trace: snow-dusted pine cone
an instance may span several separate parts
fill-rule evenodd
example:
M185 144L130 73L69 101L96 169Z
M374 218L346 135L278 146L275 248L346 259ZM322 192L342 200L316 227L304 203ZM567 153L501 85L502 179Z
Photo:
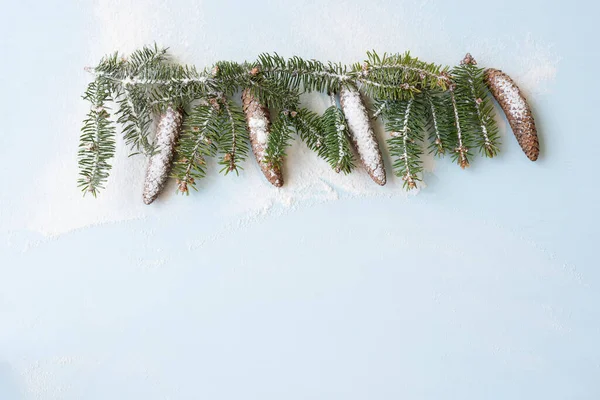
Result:
M165 112L160 115L155 141L155 152L149 159L144 185L143 200L145 204L151 204L157 197L162 190L169 175L175 147L180 132L183 116L181 111L168 106Z
M277 187L283 186L283 179L282 172L280 168L266 161L266 153L267 143L270 133L270 127L271 123L269 110L260 103L251 93L249 89L245 89L242 93L243 108L245 115L252 149L256 159L263 173L269 182Z
M386 181L386 174L380 149L375 134L371 125L369 116L365 105L357 88L350 86L342 86L339 94L341 107L347 123L351 140L356 149L362 164L372 179L379 185L385 185Z
M538 160L539 152L539 145L536 127L532 113L527 101L514 81L506 74L499 70L490 68L484 71L485 82L496 100L497 100L507 117L508 121L519 144L526 155L532 161Z

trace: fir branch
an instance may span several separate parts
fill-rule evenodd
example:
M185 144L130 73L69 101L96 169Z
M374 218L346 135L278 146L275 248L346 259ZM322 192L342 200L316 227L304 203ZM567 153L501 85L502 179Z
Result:
M425 110L426 122L426 129L429 133L429 151L437 156L444 156L451 141L449 137L453 131L452 120L447 118L447 110L443 100L444 93L432 91L424 91L423 98Z
M337 92L339 89L340 82L350 79L340 65L329 64L328 66L317 60L306 60L299 57L293 57L287 60L280 56L276 53L272 55L267 53L262 53L258 58L257 65L262 73L282 83L288 87L293 88L298 90L302 89L308 92L314 91L325 92Z
M292 114L295 128L300 137L312 151L316 152L322 159L327 159L327 150L325 136L321 117L317 114L305 108L303 108L298 110L295 114Z
M381 82L375 78L373 79L365 77L357 77L356 81L357 83L357 87L363 91L368 97L377 98L386 98L392 100L399 100L408 98L412 98L415 94L420 93L420 90L415 86L408 83L389 83Z
M353 154L351 149L348 129L344 115L342 111L332 98L332 104L324 113L322 119L323 130L325 137L326 160L336 172L343 172L346 174L350 173L354 166Z
M165 104L171 104L184 105L194 100L214 96L215 93L223 91L219 83L213 76L213 72L205 71L200 72L193 66L172 64L166 63L158 66L154 70L149 70L137 76L137 79L145 86L150 86L153 90L153 94L152 98L154 102L164 107Z
M120 56L118 52L116 52L102 58L98 65L94 68L86 67L86 70L94 75L95 79L101 79L109 81L113 83L125 78L127 76L126 67L126 61L125 57Z
M120 85L149 85L161 87L174 93L187 92L189 98L200 98L211 92L221 91L229 95L239 88L251 88L254 94L262 103L274 108L291 108L289 98L293 104L294 93L300 90L337 93L342 83L353 82L369 96L381 98L400 99L410 98L426 87L440 87L445 89L448 81L447 69L433 64L424 63L408 54L379 57L375 52L369 52L367 61L362 65L356 64L350 69L339 63L331 63L325 64L316 60L306 60L299 57L293 57L287 60L277 54L261 54L255 63L218 62L211 70L200 73L192 67L186 67L164 63L166 58L156 57L157 62L153 68L127 68L124 74L108 62L106 68L96 68L96 72ZM147 50L141 53L152 59Z
M153 147L149 140L151 122L152 122L151 110L148 103L147 92L143 87L138 87L125 85L122 92L118 92L118 98L117 103L119 107L117 114L118 117L117 122L123 126L122 133L126 143L134 153L132 155L139 153L146 155L151 155L153 151Z
M346 82L353 82L370 96L383 98L384 97L395 99L410 97L420 91L413 83L401 82L390 77L391 73L376 74L372 78L368 71L355 68L349 71L347 67L339 63L331 63L325 64L316 60L306 60L299 57L293 57L287 60L277 54L272 55L265 53L260 55L257 63L260 67L262 73L282 83L288 87L309 92L315 91L331 93L337 93L340 89L340 85Z
M465 130L465 124L461 124L465 117L464 107L459 107L459 103L457 101L454 89L450 89L449 97L451 105L451 118L453 119L454 127L454 135L451 136L451 143L454 150L452 157L453 161L457 162L462 169L469 167L470 163L469 157L470 159L469 149L473 141L472 132Z
M219 104L223 107L224 111L220 120L220 134L217 145L223 157L218 163L223 166L221 170L226 176L229 172L234 171L239 175L238 169L242 169L239 163L245 160L249 151L248 144L249 138L247 128L246 130L245 116L241 108L228 99L223 97L219 100Z
M352 66L352 74L361 88L371 97L394 100L411 98L423 90L436 88L446 90L450 82L450 78L447 69L437 65L423 62L413 57L409 53L390 55L384 54L382 58L374 52L367 52L367 59L362 65L357 63Z
M255 63L218 62L214 67L216 82L219 86L219 90L226 94L233 94L238 90L248 88L253 96L257 98L260 103L270 108L278 108L282 109L295 107L297 103L298 94L296 89L289 86L284 82L262 73L261 66Z
M389 105L389 102L386 100L382 100L380 101L376 101L376 106L373 107L372 112L372 119L377 119L385 110Z
M203 178L206 173L206 164L205 157L215 156L217 152L217 142L219 138L221 126L219 120L221 108L217 101L213 100L212 104L203 104L196 106L185 120L183 130L178 142L176 149L176 157L173 164L172 175L177 181L178 187L178 192L189 194L190 187L197 191L196 180Z
M487 95L487 91L483 77L483 68L476 67L476 62L470 54L467 54L461 64L453 69L453 78L456 83L456 91L457 101L461 104L464 111L465 121L469 130L473 132L474 144L480 149L480 153L489 157L494 157L498 152L498 128L493 117L493 107L491 102Z
M101 78L111 83L114 91L126 95L129 91L140 92L145 91L146 101L149 107L157 107L157 110L163 110L169 106L179 107L197 99L205 97L220 91L221 83L214 78L214 71L206 71L198 72L194 66L182 65L170 63L166 53L166 49L155 48L144 48L133 53L128 58L120 56L116 53L103 59L95 69L89 69L97 78Z
M267 139L267 144L265 150L265 161L270 164L276 169L281 169L283 160L286 155L286 148L289 147L292 139L292 132L293 124L292 117L289 110L285 110L280 112L277 118L274 122L271 127L270 133Z
M155 42L153 47L144 46L143 48L135 51L126 59L127 71L128 75L132 77L137 75L144 70L150 70L164 62L168 59L167 52L168 48L158 48Z
M427 88L432 89L437 88L446 90L451 82L447 67L443 67L438 65L421 61L417 58L410 56L410 53L386 55L385 52L382 58L375 51L367 52L367 59L362 65L358 64L354 64L353 71L359 75L372 76L376 76L378 81L383 81L392 84L408 85L417 88Z
M115 148L115 126L110 120L109 108L105 104L111 100L110 87L103 79L97 79L89 84L83 98L91 103L91 107L84 122L80 142L78 154L79 174L78 185L84 193L90 192L95 198L99 189L103 189L111 168L108 160L114 156Z
M249 87L251 94L257 98L259 102L269 108L286 109L295 109L298 102L299 93L295 89L291 89L280 82L268 79L256 79L251 81Z
M417 181L421 180L420 175L423 169L422 161L420 157L422 154L420 143L423 139L424 123L424 119L425 111L422 103L422 97L399 101L390 102L382 113L385 123L386 130L393 136L387 141L389 147L390 155L395 158L393 166L396 175L402 178L404 182L403 187L408 190L413 189L417 187Z

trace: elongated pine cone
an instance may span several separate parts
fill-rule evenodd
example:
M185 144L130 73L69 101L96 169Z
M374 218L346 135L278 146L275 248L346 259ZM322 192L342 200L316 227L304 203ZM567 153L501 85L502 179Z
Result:
M497 100L504 112L519 144L526 155L532 161L538 160L539 152L539 145L537 131L532 113L527 101L514 81L506 74L499 70L490 68L484 71L484 79L493 96Z
M165 112L160 115L155 142L155 150L154 155L150 156L145 178L143 194L143 200L145 204L151 204L158 196L164 187L170 171L175 147L181 128L183 116L181 111L168 106Z
M243 110L245 114L252 150L259 165L264 175L271 184L280 188L283 184L283 177L281 169L277 166L266 161L266 153L267 143L270 133L270 114L268 109L262 105L251 93L249 89L245 89L242 93Z
M372 179L378 184L383 186L386 182L386 174L383 162L381 151L371 124L367 109L357 88L353 86L342 86L339 95L341 107L347 122L350 138L358 154L362 164Z

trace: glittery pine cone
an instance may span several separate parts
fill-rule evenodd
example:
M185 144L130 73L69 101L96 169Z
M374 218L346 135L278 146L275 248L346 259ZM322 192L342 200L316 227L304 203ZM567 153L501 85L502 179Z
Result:
M160 115L155 141L156 145L155 152L149 159L144 185L143 200L145 204L151 204L158 196L164 187L170 171L175 147L180 131L183 118L182 112L169 106L166 111Z
M504 112L519 144L526 155L532 161L538 160L539 152L539 145L537 131L532 113L527 101L514 81L506 74L499 70L490 68L484 71L484 79L493 96L497 100Z
M340 105L346 119L351 140L358 154L362 164L372 179L378 184L382 186L386 184L386 175L381 152L376 136L370 122L369 116L359 91L354 87L348 87L342 86L339 95L340 101Z
M243 108L246 118L252 150L259 165L264 175L271 184L280 188L283 184L283 177L281 169L277 166L266 161L266 151L268 138L270 134L270 114L268 109L262 105L251 93L249 89L245 89L242 93Z

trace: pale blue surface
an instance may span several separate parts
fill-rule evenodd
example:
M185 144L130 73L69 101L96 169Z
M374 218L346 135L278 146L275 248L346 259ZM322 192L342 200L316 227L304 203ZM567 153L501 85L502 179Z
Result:
M373 35L371 47L391 51L408 49L429 60L450 63L468 50L529 35L552 46L561 59L547 93L531 98L541 135L541 160L529 163L508 131L498 160L478 160L466 174L448 163L438 163L434 174L425 177L429 186L414 198L352 198L309 206L236 229L222 230L235 216L223 216L215 186L195 197L173 199L144 219L90 227L47 240L27 228L36 207L47 208L46 195L35 191L56 153L74 158L62 160L74 170L77 130L64 131L63 115L86 112L78 97L89 77L81 71L116 43L103 37L97 2L4 2L0 16L2 97L0 221L0 399L437 399L600 399L600 276L597 250L599 235L597 156L600 140L596 123L598 7L591 2L504 1L493 4L477 1L405 3L392 1L368 4L333 2L322 10L316 2L277 3L261 0L237 5L235 15L224 15L236 2L210 2L197 6L203 25L180 28L184 38L151 23L145 34L177 49L192 62L204 62L183 49L182 41L211 56L241 60L265 51L352 60L364 52L360 35L400 22L404 31L443 32L444 42L398 35L399 49L385 48L396 40ZM294 24L313 18L308 13L324 15L333 22L311 36L295 34ZM506 53L489 56L505 71L518 64L508 42ZM345 15L360 23L356 37L340 40ZM169 10L179 15L193 2L180 0ZM73 211L58 209L53 218L74 219ZM68 151L59 148L67 136L73 138ZM133 10L138 2L128 0L123 7ZM410 16L433 15L424 22Z

